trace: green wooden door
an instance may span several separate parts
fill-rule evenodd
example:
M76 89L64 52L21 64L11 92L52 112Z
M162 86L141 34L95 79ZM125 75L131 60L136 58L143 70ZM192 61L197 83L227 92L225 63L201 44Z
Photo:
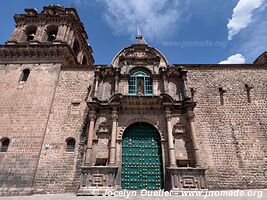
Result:
M163 189L163 179L162 166L161 151L160 136L157 130L152 126L146 123L135 123L128 127L125 131L123 136L122 157L122 189L138 190L142 189L153 190Z

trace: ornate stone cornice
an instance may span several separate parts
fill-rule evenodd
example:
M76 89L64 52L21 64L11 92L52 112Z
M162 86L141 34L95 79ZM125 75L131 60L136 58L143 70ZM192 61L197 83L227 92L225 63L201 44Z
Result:
M163 77L164 76L169 77L173 76L177 77L186 78L186 76L187 72L183 66L168 65L167 69L165 69L161 71Z
M99 66L95 69L94 73L95 71L95 77L99 79L100 78L113 78L117 79L117 80L121 78L122 75L120 73L120 69L116 68L113 68L113 67L109 65L104 65L106 66Z
M48 63L59 62L65 64L78 64L74 55L71 49L68 44L64 43L48 43L44 44L12 44L0 45L0 63L23 63L23 61L27 61L27 63Z

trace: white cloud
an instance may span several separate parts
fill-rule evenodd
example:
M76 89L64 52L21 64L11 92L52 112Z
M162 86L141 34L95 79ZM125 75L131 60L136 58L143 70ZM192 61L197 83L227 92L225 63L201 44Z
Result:
M239 54L236 54L231 56L226 60L222 61L218 64L241 64L245 63L245 57L243 55Z
M239 0L238 4L237 5L234 9L233 12L232 19L230 19L228 25L227 23L228 31L228 40L232 40L233 36L237 34L243 29L247 27L251 22L252 20L253 12L263 6L264 6L264 2L267 0Z
M267 42L267 27L267 20L266 22L267 16L267 10L265 6L265 11L257 14L255 17L255 22L241 34L240 35L240 42L239 42L236 47L236 51L238 48L238 52L242 52L243 55L245 55L247 61L253 62L257 57L265 51L267 50L266 46Z
M184 1L180 0L126 0L96 0L94 1L101 4L105 7L104 14L104 18L111 28L115 34L124 35L129 35L132 37L136 37L136 25L138 24L143 35L147 40L156 40L165 38L169 36L176 31L179 26L185 19L185 12L188 3L184 3Z

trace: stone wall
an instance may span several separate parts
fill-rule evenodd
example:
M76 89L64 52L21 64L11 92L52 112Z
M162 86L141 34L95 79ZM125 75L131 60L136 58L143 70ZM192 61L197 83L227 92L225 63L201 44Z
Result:
M42 148L41 155L34 184L34 186L37 190L42 189L46 191L57 193L57 192L76 191L78 188L78 184L80 176L80 172L79 169L82 164L82 155L84 138L81 138L82 133L85 132L86 125L85 124L86 121L87 107L85 99L88 94L88 87L93 84L93 76L94 78L93 68L88 67L86 68L73 68L63 68L60 74L50 115L47 129L44 140L44 144ZM66 152L66 139L70 137L74 138L76 142L74 152ZM78 109L72 109L72 103L80 104ZM48 149L44 149L46 145Z
M45 131L56 84L60 68L60 64L11 64L7 65L0 65L0 139L7 137L10 139L10 144L7 152L0 152L0 188L22 188L31 187L33 182ZM20 82L22 71L26 68L30 69L30 74L26 82Z
M209 188L213 189L232 188L267 188L267 161L266 157L267 127L267 75L266 66L258 65L240 65L230 66L218 65L216 66L209 66L187 67L189 88L196 90L195 97L197 104L195 110L196 118L195 122L197 138L200 150L202 165L208 168L207 173L207 179ZM251 103L248 102L246 84L253 87L250 92L251 94ZM221 105L219 91L220 86L225 92L223 93L224 105Z
M0 139L6 137L10 138L11 142L7 153L0 152L0 187L10 187L24 188L31 187L34 182L34 188L41 193L40 189L51 192L74 192L78 190L85 144L87 107L85 101L88 96L91 101L94 79L93 67L87 66L71 66L60 69L60 64L29 64L27 65L0 65L0 103ZM188 73L188 87L195 90L194 98L197 103L195 110L196 117L195 122L197 138L202 166L207 168L207 184L210 189L251 188L262 188L267 187L266 146L267 138L266 134L267 130L267 94L266 67L262 65L206 65L204 66L186 66ZM157 127L164 141L167 139L166 134L165 115L164 111L143 112L139 110L134 111L120 110L119 114L117 139L121 140L124 130L131 124L138 121L147 122ZM192 154L186 133L188 133L187 123L184 115L176 114L172 121L174 135L175 159L192 159ZM109 141L109 135L111 131L111 115L110 110L102 110L96 121L96 127L98 143L94 147L94 157L104 158L108 157ZM76 142L74 152L66 152L66 139L73 137ZM22 83L20 81L22 70L28 67L31 71L30 76L26 82ZM169 166L168 150L165 142L163 142L163 157L165 161L164 166ZM109 87L100 88L99 92L104 100L109 98L107 92ZM117 163L121 162L120 150L121 146L117 145ZM247 88L250 87L250 97L252 102L248 102ZM223 93L223 106L221 102L219 87ZM124 90L126 86L120 85L119 91ZM91 91L87 90L91 85ZM107 133L103 131L106 127Z

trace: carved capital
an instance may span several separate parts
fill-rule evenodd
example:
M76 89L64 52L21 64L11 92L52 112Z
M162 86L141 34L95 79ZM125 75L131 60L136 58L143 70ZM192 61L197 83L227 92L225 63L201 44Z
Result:
M170 111L166 111L166 117L167 121L171 121L172 117L172 115Z
M114 77L117 82L119 80L119 76L118 75L114 75L116 76Z
M90 121L95 121L96 117L96 115L95 111L90 111L88 116Z
M188 111L187 114L187 118L190 122L194 122L195 118L195 115L193 111Z
M163 74L162 77L165 82L167 79L167 75L165 74Z
M117 121L118 117L117 111L112 111L111 118L112 116L112 121Z
M95 79L97 81L99 81L99 74L96 74Z

